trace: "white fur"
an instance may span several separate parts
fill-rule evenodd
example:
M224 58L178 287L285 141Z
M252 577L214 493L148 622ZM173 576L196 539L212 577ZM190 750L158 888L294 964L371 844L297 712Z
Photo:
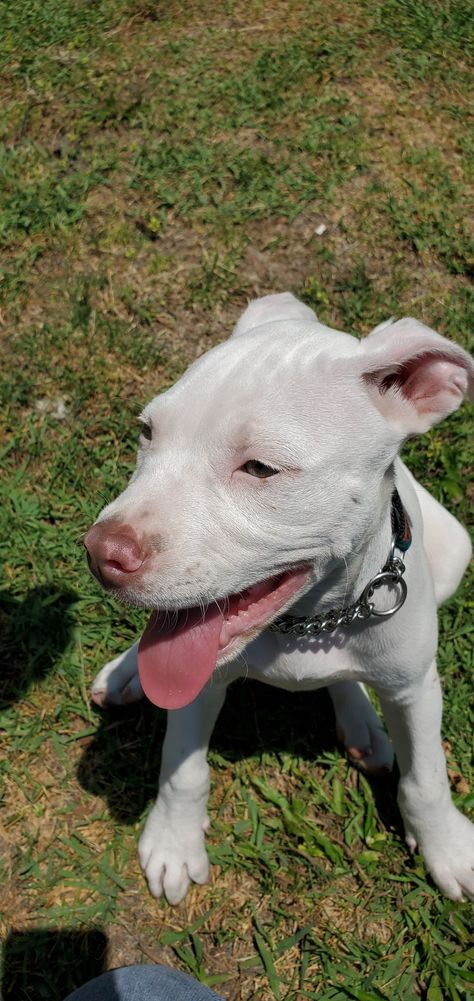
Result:
M311 581L292 607L297 614L313 614L354 600L387 558L391 539L390 498L395 483L412 524L413 544L406 556L407 601L395 615L307 641L265 631L245 647L245 639L235 646L233 660L218 665L210 682L190 706L169 713L158 797L140 840L140 858L152 892L175 903L184 897L190 881L204 882L208 871L204 839L209 778L206 757L208 742L228 684L241 674L292 691L330 685L340 737L368 771L391 765L391 748L361 684L368 683L379 695L400 768L399 800L410 848L419 845L435 883L451 898L474 897L474 828L452 805L440 737L441 693L435 666L437 639L436 604L455 592L471 553L466 531L413 478L396 455L405 438L441 419L458 406L473 370L466 352L412 319L382 325L362 342L321 325L311 310L288 293L259 299L248 307L230 340L199 359L173 388L153 400L143 414L153 425L153 440L142 444L134 476L125 491L100 514L99 522L113 516L151 540L155 554L127 597L143 606L175 609L209 601L240 590L298 563L311 564ZM134 647L100 671L92 695L99 703L128 701L141 697ZM279 474L264 481L248 475L240 468L252 458L279 469ZM377 601L391 600L380 590Z

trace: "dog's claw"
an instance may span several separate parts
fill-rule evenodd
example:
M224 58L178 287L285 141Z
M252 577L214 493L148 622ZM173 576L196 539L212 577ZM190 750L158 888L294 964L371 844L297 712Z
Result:
M390 773L393 766L393 750L390 742L377 717L377 724L375 728L370 727L370 734L374 743L368 744L359 744L350 742L346 737L344 732L339 725L337 731L338 740L343 746L348 758L354 766L367 774L376 776Z
M415 837L411 834L406 833L405 837L405 841L411 853L415 852L417 848L417 841Z
M93 702L97 705L102 708L106 703L106 693L104 689L97 689L93 688L91 692L91 698Z
M355 761L358 762L371 757L373 753L372 747L369 746L362 749L355 747L347 747L346 751L349 757Z
M386 775L391 772L393 755L391 753L387 755L387 760L380 760L380 752L376 761L374 757L374 751L372 747L369 747L361 749L356 747L346 747L345 751L350 762L361 771L369 775L377 777Z

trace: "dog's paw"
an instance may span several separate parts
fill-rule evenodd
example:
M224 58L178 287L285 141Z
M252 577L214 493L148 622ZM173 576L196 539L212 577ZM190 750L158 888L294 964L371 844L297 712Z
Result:
M431 825L429 831L418 836L412 832L407 834L407 842L412 849L417 845L425 860L426 865L436 885L447 897L455 901L460 901L464 899L474 900L474 825L452 805L441 825Z
M389 773L393 767L394 754L389 738L381 726L368 729L365 735L356 739L351 735L337 738L343 743L347 755L352 764L368 775L379 776Z
M202 884L208 881L209 873L209 863L204 844L204 827L179 824L174 825L162 804L158 801L148 818L139 843L139 856L141 866L146 876L151 893L156 897L164 895L170 904L175 905L182 901L186 895L191 882Z
M371 775L381 775L392 770L394 756L392 746L381 721L367 697L359 686L354 686L354 691L349 699L335 703L336 721L336 730L338 739L344 747L346 753L351 762L364 772Z
M137 645L134 646L105 665L95 678L91 691L92 700L99 706L116 705L125 705L140 700L144 695L138 674L137 661Z

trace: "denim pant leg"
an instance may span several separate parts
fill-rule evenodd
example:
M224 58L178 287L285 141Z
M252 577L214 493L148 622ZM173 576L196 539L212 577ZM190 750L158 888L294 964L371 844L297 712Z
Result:
M65 999L65 1001L224 1001L221 997L186 974L161 965L144 964L120 968L103 974L76 990Z

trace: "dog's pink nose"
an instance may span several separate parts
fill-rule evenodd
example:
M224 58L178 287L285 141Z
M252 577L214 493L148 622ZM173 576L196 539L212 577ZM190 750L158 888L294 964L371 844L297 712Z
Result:
M86 534L84 538L84 544L87 551L89 565L91 570L101 583L109 584L118 587L124 586L128 583L130 575L135 574L143 565L148 555L138 540L133 529L129 525L118 524L110 520L94 525Z

